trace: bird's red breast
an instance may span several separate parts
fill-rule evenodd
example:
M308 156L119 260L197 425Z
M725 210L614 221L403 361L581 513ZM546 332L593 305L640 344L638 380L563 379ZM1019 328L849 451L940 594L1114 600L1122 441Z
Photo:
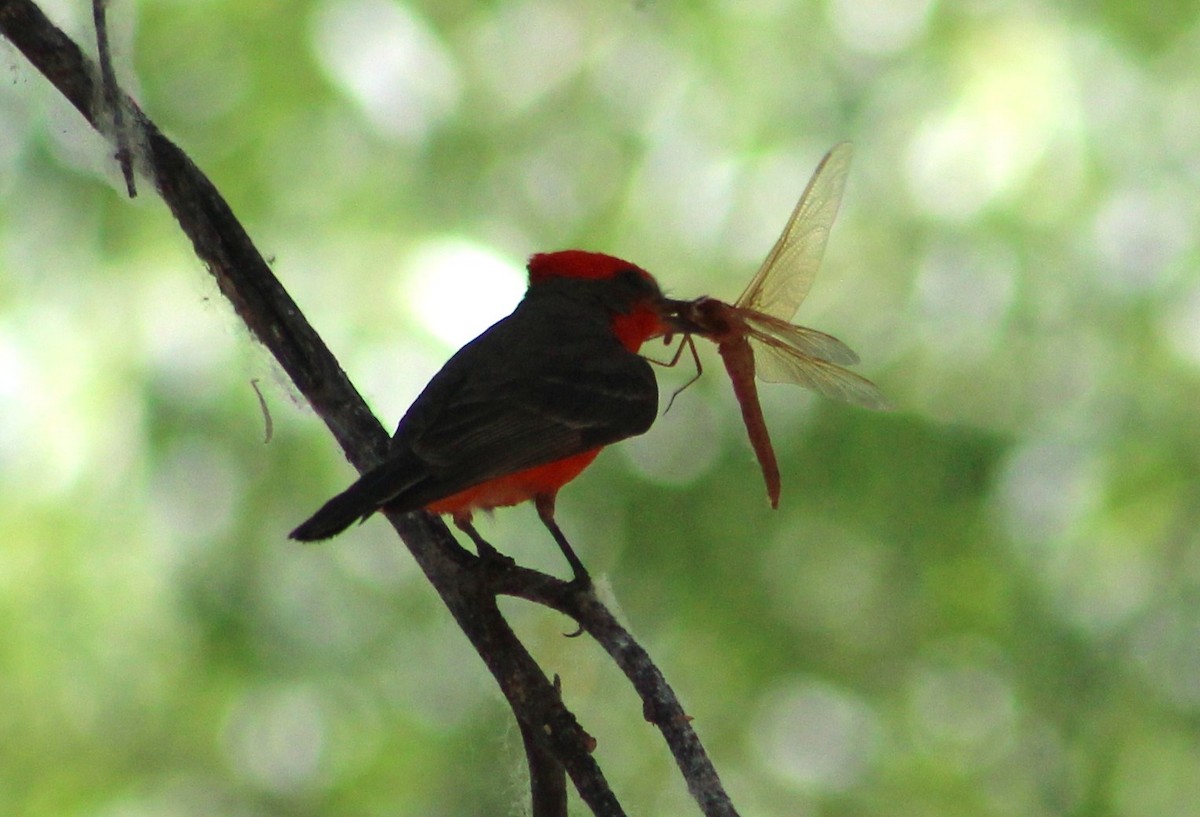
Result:
M541 494L554 494L564 485L576 477L595 460L601 449L594 449L573 456L493 479L427 505L426 510L438 514L451 514L478 509L487 510L519 504Z

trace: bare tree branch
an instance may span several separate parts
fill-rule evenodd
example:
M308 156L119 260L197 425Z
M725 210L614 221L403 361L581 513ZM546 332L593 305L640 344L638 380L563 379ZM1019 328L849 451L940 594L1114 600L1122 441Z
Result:
M520 725L529 760L536 817L565 815L564 771L594 815L616 817L625 814L592 755L595 743L563 704L557 688L541 670L499 612L496 603L498 593L522 597L570 614L606 649L642 696L646 718L660 728L702 812L709 817L737 815L681 707L652 660L593 595L552 577L522 568L490 568L456 543L441 520L426 513L386 515L498 683ZM272 353L329 428L350 461L361 472L380 462L389 439L337 362L269 268L218 191L186 155L161 132L117 85L103 82L93 62L29 0L0 0L0 29L98 131L119 146L117 109L125 113L136 170L151 180L228 300L255 337Z
M532 817L567 817L567 795L565 771L549 751L545 749L530 726L521 721L519 725L525 750L530 762L531 809Z
M722 786L718 775L691 724L692 718L684 711L673 690L645 650L594 595L574 592L561 582L538 572L515 566L495 578L493 588L496 592L521 598L549 607L571 617L605 649L628 678L642 699L644 717L661 731L693 796L707 817L736 817L737 813Z

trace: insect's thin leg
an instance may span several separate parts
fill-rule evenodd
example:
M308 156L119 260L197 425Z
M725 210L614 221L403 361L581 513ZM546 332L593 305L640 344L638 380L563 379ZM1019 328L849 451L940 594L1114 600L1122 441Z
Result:
M703 371L702 366L692 334L685 334L683 344L682 342L671 365L677 363L685 345L690 349L696 371L695 375L684 384L674 391L664 411L664 415L669 411L677 397L685 390L698 381L701 376Z
M690 341L690 335L684 335L679 346L675 351L669 361L660 361L650 357L643 356L649 363L667 368L671 368L678 364L681 357L684 346ZM672 336L664 336L664 343L669 344L672 340Z

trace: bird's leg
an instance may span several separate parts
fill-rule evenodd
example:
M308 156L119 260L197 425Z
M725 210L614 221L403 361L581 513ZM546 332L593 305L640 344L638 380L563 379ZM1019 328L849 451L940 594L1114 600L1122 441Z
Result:
M452 518L455 526L468 535L475 545L480 559L486 562L492 562L504 564L512 564L513 560L501 553L482 537L474 527L470 513L455 513Z
M555 506L555 494L538 494L535 499L535 504L540 518L559 546L570 565L574 574L573 583L585 588L591 585L591 579L587 570L576 554L559 527L554 518Z

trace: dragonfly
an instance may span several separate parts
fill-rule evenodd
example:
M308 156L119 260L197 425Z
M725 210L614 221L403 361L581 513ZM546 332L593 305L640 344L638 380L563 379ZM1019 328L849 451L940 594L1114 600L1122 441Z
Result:
M700 366L692 337L698 335L714 342L732 384L752 446L764 478L771 507L777 508L781 489L780 472L758 396L755 375L767 382L796 384L833 399L876 410L890 409L888 400L873 382L843 367L859 363L859 357L841 341L828 334L792 323L795 314L807 295L821 263L832 225L838 212L853 152L850 142L835 145L820 161L777 241L739 298L732 304L707 296L688 301L672 301L677 327L692 350L699 376Z

